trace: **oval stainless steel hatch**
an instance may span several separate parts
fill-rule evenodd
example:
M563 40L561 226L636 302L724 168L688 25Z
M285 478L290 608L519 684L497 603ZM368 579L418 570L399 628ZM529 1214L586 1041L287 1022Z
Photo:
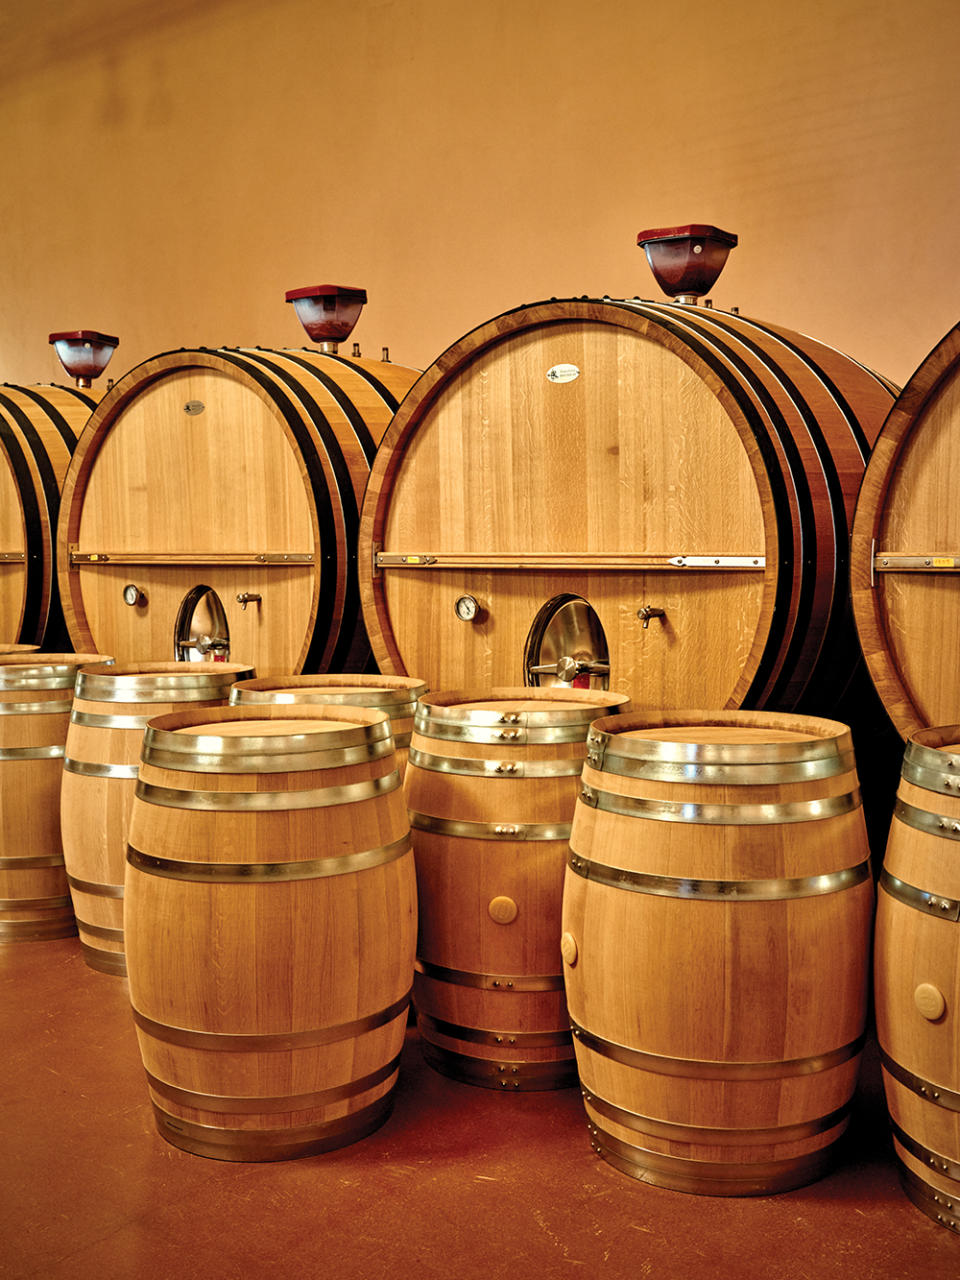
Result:
M557 686L605 689L609 687L610 670L607 640L597 612L582 596L562 594L546 602L537 614L527 638L524 654L524 679L527 686Z
M177 661L228 661L230 652L229 631L225 610L217 592L207 585L198 584L186 594L179 608L174 631L174 656Z

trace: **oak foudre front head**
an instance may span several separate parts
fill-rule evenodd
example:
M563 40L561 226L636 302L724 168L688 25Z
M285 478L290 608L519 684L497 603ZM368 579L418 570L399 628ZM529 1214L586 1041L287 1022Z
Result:
M38 644L48 651L69 647L56 587L55 540L61 493L67 467L98 397L88 393L93 378L105 367L119 339L86 330L49 334L66 371L76 380L76 387L51 383L24 386L5 382L0 388L0 639L5 643Z
M131 661L248 660L263 675L307 671L363 671L370 648L359 615L356 546L360 504L376 448L395 409L418 373L400 365L305 347L273 350L253 345L243 348L206 346L161 353L130 371L104 396L77 445L64 485L57 548L60 594L73 646L105 648ZM349 333L366 293L321 286L292 294L312 294L321 318L310 327L322 345Z
M890 385L855 361L807 337L697 301L712 287L737 236L703 223L642 232L639 239L671 301L584 295L525 304L476 327L443 353L412 387L394 417L375 458L361 516L358 562L365 623L380 671L420 676L434 689L525 684L579 686L627 691L640 706L783 707L833 703L855 667L856 646L845 605L849 518L869 448L893 400Z

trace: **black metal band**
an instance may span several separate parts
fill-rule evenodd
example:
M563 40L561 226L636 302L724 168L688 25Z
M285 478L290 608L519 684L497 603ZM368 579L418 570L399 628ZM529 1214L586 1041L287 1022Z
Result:
M382 1010L347 1023L311 1030L255 1034L235 1034L204 1031L175 1027L152 1020L133 1007L133 1015L136 1025L147 1034L159 1040L184 1047L227 1052L264 1052L309 1049L353 1038L381 1028L407 1012L412 992L408 991L405 995Z
M383 1124L392 1110L394 1093L393 1089L368 1106L338 1119L324 1123L286 1129L229 1129L197 1124L169 1114L154 1101L154 1110L158 1131L164 1139L183 1150L210 1158L234 1161L277 1161L314 1155L337 1149L368 1136Z

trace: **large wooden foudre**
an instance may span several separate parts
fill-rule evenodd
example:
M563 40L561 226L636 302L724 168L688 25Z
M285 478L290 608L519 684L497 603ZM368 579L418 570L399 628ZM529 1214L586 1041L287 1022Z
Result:
M326 670L363 670L370 654L360 615L355 555L359 508L374 451L401 397L417 374L394 364L310 351L198 350L162 354L133 369L103 398L80 440L65 482L58 533L60 586L67 626L77 648L97 638L125 661L154 662L217 656L250 663L262 674Z
M828 708L849 679L856 655L847 594L849 525L866 456L894 397L889 385L849 358L810 338L738 315L692 305L587 297L547 301L508 312L470 332L439 357L404 400L377 452L361 516L359 561L364 617L381 670L417 674L434 689L567 683L624 690L641 706Z
M62 485L77 440L97 402L90 394L57 385L21 386L0 385L0 641L34 643L51 651L66 647L68 639L59 603L55 554Z

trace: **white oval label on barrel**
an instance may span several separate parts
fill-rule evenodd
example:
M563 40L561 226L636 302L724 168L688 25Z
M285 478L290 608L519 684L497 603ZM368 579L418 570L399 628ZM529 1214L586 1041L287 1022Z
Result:
M556 383L568 383L577 379L580 375L580 371L578 367L572 364L558 364L549 369L546 374L547 380Z

